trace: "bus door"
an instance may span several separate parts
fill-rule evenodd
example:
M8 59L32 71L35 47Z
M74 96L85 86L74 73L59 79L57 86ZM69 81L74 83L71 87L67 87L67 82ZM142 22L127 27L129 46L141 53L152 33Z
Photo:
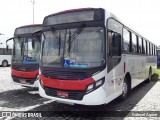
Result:
M122 81L121 75L122 76L124 72L123 68L124 70L124 64L120 63L121 61L122 41L122 30L123 26L120 23L113 19L108 19L107 37L108 41L107 43L108 43L107 57L108 63L107 62L108 73L108 77L109 81L108 81L110 85L111 88L109 88L113 91L116 91L120 89L121 89L120 85ZM113 85L115 86L112 86Z

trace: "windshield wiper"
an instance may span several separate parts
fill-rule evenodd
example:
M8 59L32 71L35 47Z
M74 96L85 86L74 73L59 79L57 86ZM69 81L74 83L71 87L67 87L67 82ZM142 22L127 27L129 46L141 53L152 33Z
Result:
M79 26L71 36L71 31L69 31L69 38L67 42L69 44L68 51L70 54L71 45L73 41L74 39L75 41L75 39L84 29L86 25L84 23L80 25L80 28Z
M60 55L60 51L61 43L61 36L59 32L59 37L57 31L54 27L51 27L51 31L53 36L56 40L58 45L59 45L58 53L58 57Z

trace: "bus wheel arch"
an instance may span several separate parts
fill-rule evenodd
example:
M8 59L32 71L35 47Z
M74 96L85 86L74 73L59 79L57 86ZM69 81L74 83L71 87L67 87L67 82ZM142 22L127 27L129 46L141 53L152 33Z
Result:
M3 60L2 62L2 66L5 67L9 66L8 65L8 61L7 60Z

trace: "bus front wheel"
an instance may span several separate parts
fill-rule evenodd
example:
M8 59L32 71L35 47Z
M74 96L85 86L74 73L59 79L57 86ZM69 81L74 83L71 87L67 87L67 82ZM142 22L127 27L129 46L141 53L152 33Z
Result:
M8 65L8 63L5 59L2 63L2 64L3 67L7 67Z
M119 100L123 101L124 100L125 100L128 94L129 90L129 84L126 78L125 78L123 82L122 90L122 94L120 95Z

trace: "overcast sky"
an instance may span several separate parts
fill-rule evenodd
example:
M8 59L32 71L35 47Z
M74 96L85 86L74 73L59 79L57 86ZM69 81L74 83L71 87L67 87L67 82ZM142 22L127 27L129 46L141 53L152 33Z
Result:
M123 21L123 22L131 27L149 40L157 45L160 45L160 13L159 15L160 7L160 0L35 0L35 12L34 23L38 24L43 22L43 18L48 15L56 12L61 11L68 9L79 8L90 7L94 7L98 8L100 7L105 8L105 9L110 11ZM31 1L32 0L1 0L0 7L0 33L4 34L5 35L0 35L0 43L3 42L5 43L5 39L12 37L14 32L15 28L21 26L31 24L33 23L32 10L33 5Z

